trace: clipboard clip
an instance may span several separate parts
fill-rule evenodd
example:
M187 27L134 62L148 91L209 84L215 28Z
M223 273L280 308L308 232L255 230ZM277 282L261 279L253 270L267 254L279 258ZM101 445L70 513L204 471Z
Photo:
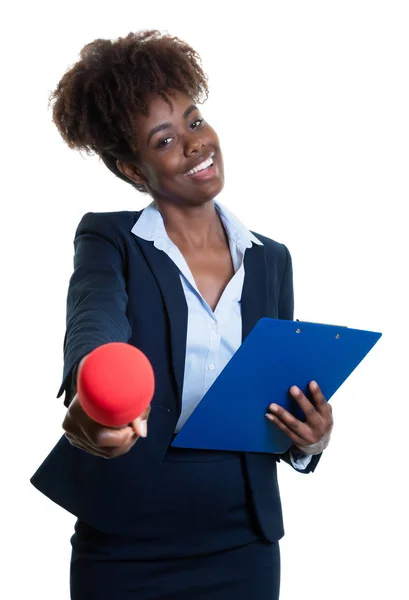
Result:
M332 324L315 322L305 321L301 321L298 319L294 320L297 322L302 322L307 324L324 325L328 325L333 327L348 328L348 326L340 325L336 324Z
M296 322L301 323L311 324L318 325L329 326L339 328L346 329L348 328L347 326L339 325L326 324L315 322L301 321L298 319L296 319ZM335 339L340 339L341 336L338 332L335 336ZM296 333L299 334L301 333L301 329L299 327L297 330L296 328Z

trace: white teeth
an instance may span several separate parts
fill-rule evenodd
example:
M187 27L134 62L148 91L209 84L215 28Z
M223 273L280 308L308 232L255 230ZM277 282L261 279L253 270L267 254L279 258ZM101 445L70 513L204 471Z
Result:
M205 161L201 163L196 167L185 173L186 176L190 176L209 167L213 164L213 152L210 157Z

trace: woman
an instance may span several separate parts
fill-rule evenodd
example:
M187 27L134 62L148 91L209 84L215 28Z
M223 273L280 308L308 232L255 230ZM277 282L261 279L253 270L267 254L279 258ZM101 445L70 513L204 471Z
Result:
M289 435L294 444L288 453L279 456L245 453L182 450L169 447L172 439L260 317L293 319L292 263L286 247L265 237L252 234L216 199L224 184L222 155L217 134L203 118L196 104L208 96L207 82L197 54L186 43L155 31L130 34L113 42L99 39L83 48L80 60L64 75L52 97L54 121L69 147L96 153L113 173L154 200L141 212L85 214L76 232L74 268L68 291L64 376L59 396L65 391L68 410L63 425L66 433L31 480L42 492L78 517L72 542L71 593L74 600L97 600L234 599L274 600L279 596L280 565L278 540L284 535L275 465L281 458L302 472L312 472L328 442L332 424L331 410L315 381L310 384L312 403L296 388L291 391L308 418L304 424L273 404L267 417ZM83 411L74 392L78 368L95 347L112 341L129 342L145 352L155 369L156 390L150 408L129 426L114 431L94 423Z

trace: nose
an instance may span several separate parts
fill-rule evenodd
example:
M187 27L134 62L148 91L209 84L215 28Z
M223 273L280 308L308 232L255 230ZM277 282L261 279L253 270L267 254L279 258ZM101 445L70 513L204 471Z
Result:
M190 135L186 138L184 148L184 152L186 157L190 156L194 153L200 152L203 147L207 145L204 139L196 134Z

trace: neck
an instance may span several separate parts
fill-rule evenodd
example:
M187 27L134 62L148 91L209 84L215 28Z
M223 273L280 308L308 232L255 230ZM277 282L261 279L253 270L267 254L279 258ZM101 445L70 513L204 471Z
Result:
M221 243L226 244L226 235L213 201L209 201L202 205L198 206L183 206L171 204L157 203L157 206L161 213L163 218L166 231L171 240L178 245L198 249L204 249L212 247Z

